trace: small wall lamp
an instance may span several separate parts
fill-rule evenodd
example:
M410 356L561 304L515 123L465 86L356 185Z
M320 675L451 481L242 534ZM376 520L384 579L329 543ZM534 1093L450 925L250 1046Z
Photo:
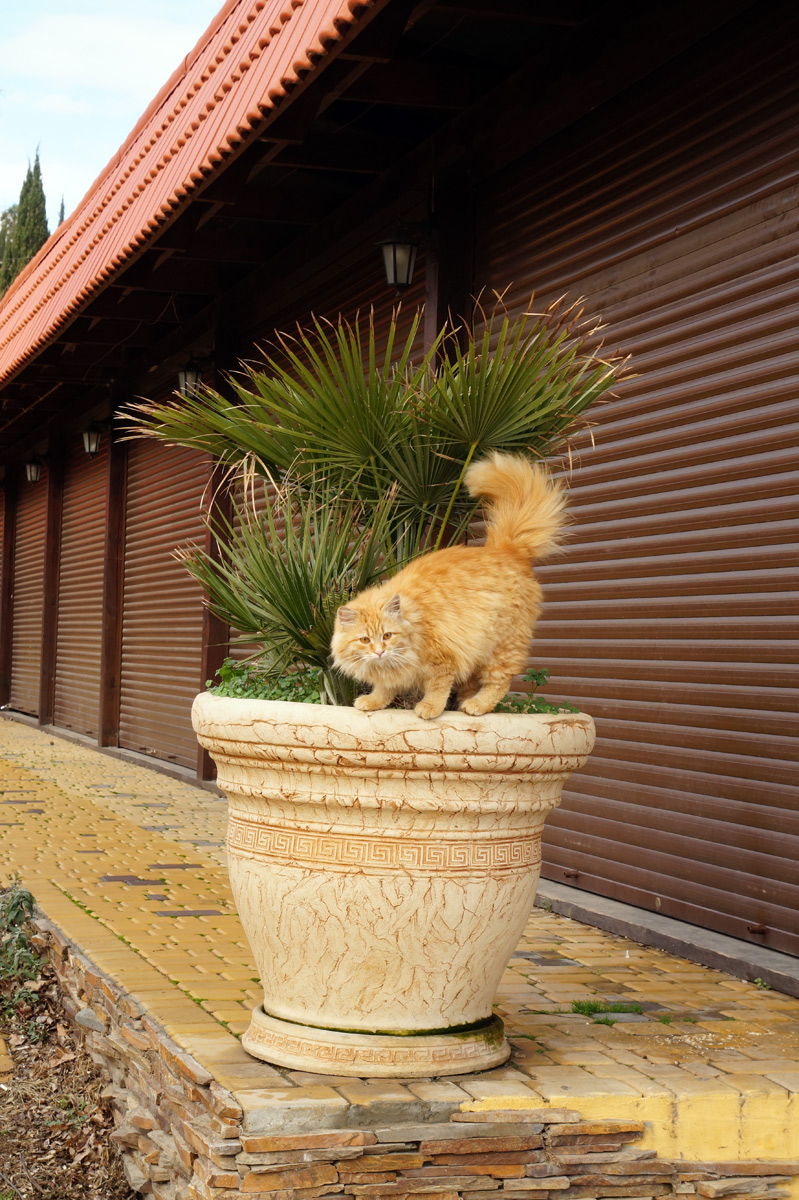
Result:
M199 386L202 380L202 370L200 365L191 355L186 364L178 373L178 390L183 397L188 396L194 392Z
M391 288L399 295L412 284L418 248L418 238L406 226L399 226L392 236L378 243L382 251L387 284Z
M35 457L25 464L26 479L28 483L35 484L39 482L41 477L42 461L39 457Z
M99 451L101 443L102 433L100 428L92 421L88 428L82 432L83 443L85 452L91 457L94 457Z

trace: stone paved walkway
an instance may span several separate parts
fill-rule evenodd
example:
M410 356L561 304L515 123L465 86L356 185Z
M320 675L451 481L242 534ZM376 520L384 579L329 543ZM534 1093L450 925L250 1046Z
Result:
M799 1156L799 1001L537 909L503 978L496 1007L504 1019L513 1048L512 1064L495 1072L438 1083L379 1084L277 1071L230 1052L232 1037L245 1029L250 1008L260 1000L256 971L232 901L225 868L225 804L213 794L6 718L0 721L0 875L18 871L50 920L81 944L94 963L134 991L172 1037L231 1088L245 1086L300 1100L305 1093L323 1093L363 1104L363 1095L432 1096L437 1088L462 1098L470 1109L538 1103L574 1103L585 1116L603 1116L612 1097L614 1116L660 1113L681 1146L663 1143L662 1151L732 1157ZM702 1141L692 1121L701 1101Z

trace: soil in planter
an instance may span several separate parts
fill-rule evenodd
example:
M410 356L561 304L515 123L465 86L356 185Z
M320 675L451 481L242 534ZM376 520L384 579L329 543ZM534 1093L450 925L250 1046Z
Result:
M136 1200L124 1175L120 1153L110 1138L114 1125L110 1101L101 1095L106 1082L72 1030L62 1008L60 990L52 968L37 958L31 947L24 955L17 973L4 950L8 945L8 938L0 942L0 1032L12 1061L11 1073L0 1077L0 1200Z

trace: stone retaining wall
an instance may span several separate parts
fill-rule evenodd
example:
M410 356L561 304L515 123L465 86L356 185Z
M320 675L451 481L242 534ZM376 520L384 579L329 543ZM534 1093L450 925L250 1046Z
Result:
M422 1123L397 1122L390 1105L352 1106L331 1130L270 1106L268 1113L244 1112L236 1097L169 1037L151 1016L45 919L38 920L37 945L48 955L62 985L64 1008L81 1033L92 1056L106 1073L117 1126L112 1136L123 1150L126 1175L134 1191L162 1200L350 1200L420 1196L428 1200L586 1200L602 1197L652 1198L666 1196L734 1197L738 1200L788 1196L784 1188L799 1172L799 1163L755 1162L665 1162L637 1145L645 1129L642 1121L582 1120L578 1111L561 1108L464 1112L440 1102L447 1085L430 1084L432 1102Z

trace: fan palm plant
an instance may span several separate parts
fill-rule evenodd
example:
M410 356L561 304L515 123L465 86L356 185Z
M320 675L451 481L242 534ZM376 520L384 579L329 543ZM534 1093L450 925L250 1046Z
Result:
M180 552L186 567L202 586L212 609L240 632L240 640L258 646L259 669L277 679L292 665L312 666L323 672L325 696L333 702L352 702L351 683L330 670L328 649L336 608L354 593L423 552L461 540L478 507L462 486L468 463L495 449L544 459L567 451L571 436L585 424L584 411L619 381L626 365L619 354L603 356L595 324L584 320L581 309L559 301L539 314L529 312L515 319L499 311L483 321L481 330L445 327L425 354L413 358L421 315L416 315L404 340L399 339L396 313L381 352L372 320L330 323L317 320L293 336L279 335L274 353L228 378L230 396L203 385L186 397L136 403L128 410L133 434L206 451L226 467L236 492L232 520L212 523L221 551L214 557L193 546Z

